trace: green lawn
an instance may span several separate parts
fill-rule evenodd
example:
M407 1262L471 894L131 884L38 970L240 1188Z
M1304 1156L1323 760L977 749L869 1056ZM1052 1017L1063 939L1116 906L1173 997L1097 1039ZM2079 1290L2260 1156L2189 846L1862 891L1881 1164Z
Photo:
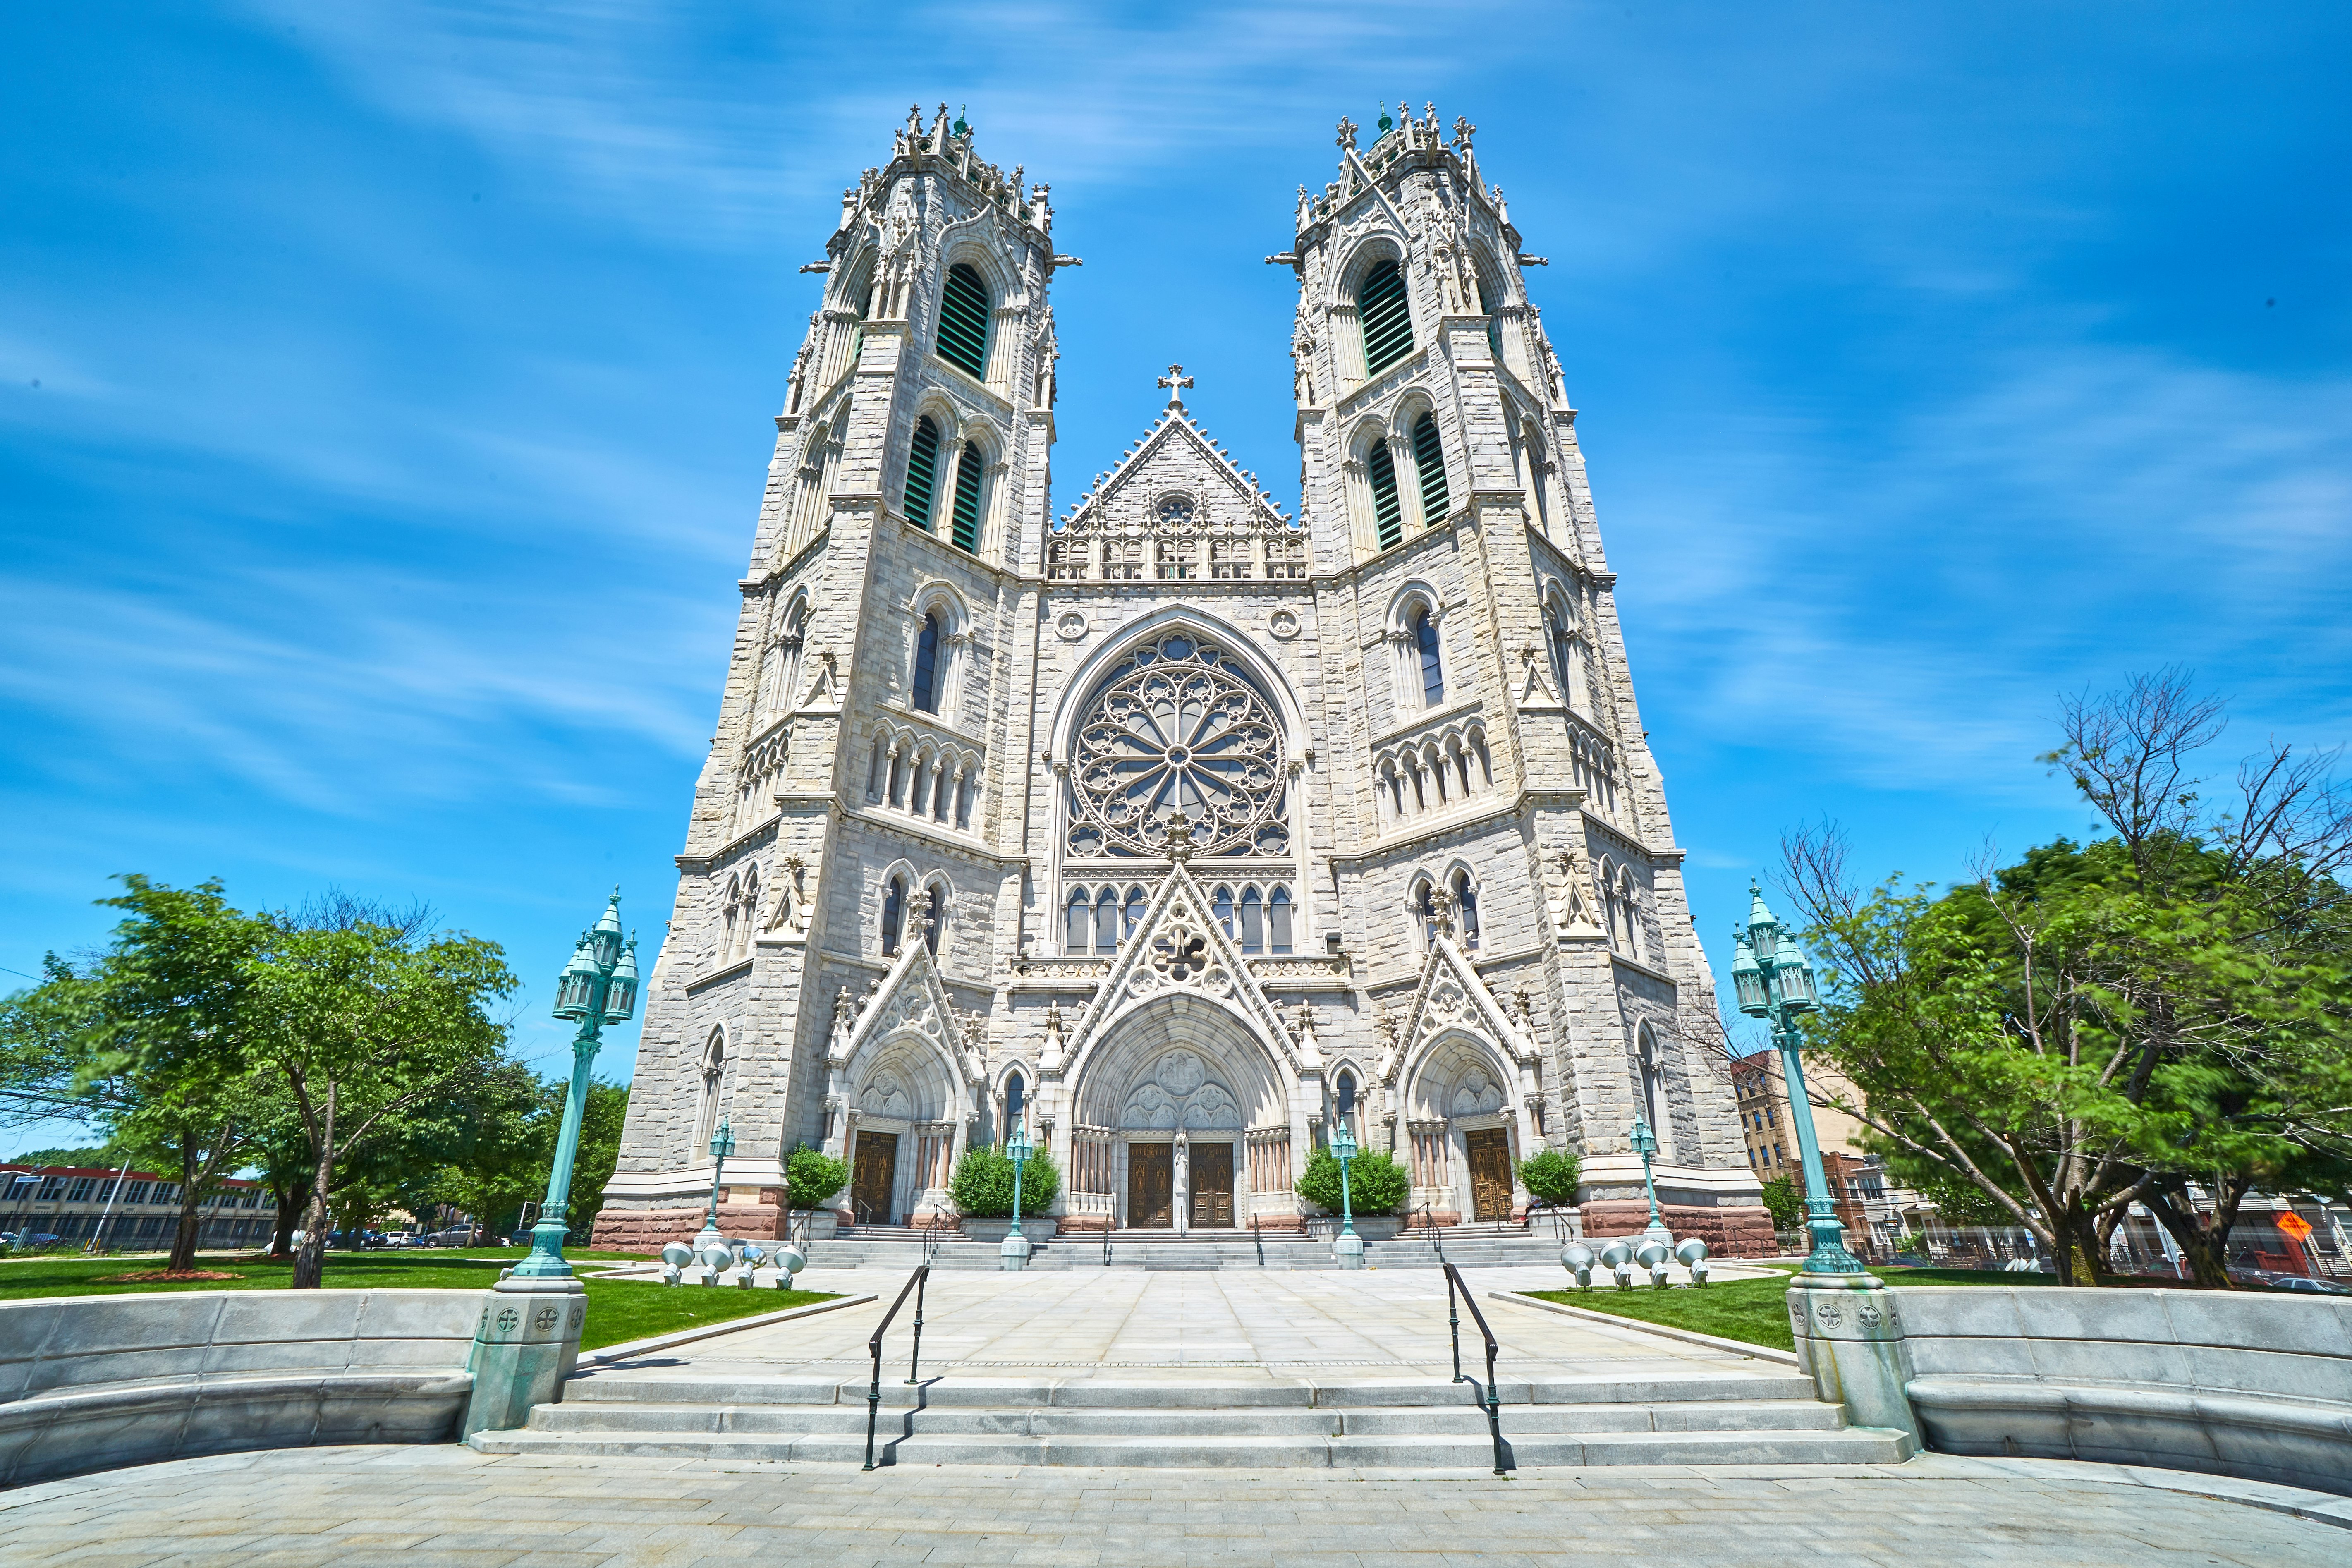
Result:
M1526 1292L1538 1299L1783 1350L1794 1349L1784 1300L1788 1279L1796 1270L1784 1268L1774 1279L1718 1281L1700 1289L1679 1285L1662 1291L1643 1284L1622 1291L1610 1282L1589 1290L1569 1289ZM2053 1275L1884 1266L1873 1271L1891 1287L1937 1285L1981 1286L2055 1284Z
M832 1293L689 1286L665 1287L655 1281L583 1279L589 1310L582 1347L593 1349L719 1321L835 1299ZM0 1300L155 1291L287 1289L291 1264L244 1255L202 1255L198 1269L233 1274L231 1280L110 1282L110 1277L160 1268L161 1256L89 1259L73 1257L18 1258L0 1268ZM327 1289L485 1289L496 1283L500 1268L520 1260L527 1248L488 1250L335 1252L328 1255L323 1283ZM574 1261L646 1261L631 1254L568 1253Z

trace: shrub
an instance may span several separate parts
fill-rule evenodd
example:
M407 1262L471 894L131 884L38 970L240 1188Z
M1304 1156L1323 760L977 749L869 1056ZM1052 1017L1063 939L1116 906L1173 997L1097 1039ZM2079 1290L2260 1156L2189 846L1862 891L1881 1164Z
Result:
M1784 1232L1798 1230L1801 1227L1804 1217L1803 1201L1790 1180L1783 1175L1762 1184L1762 1200L1769 1214L1776 1231Z
M1006 1219L1012 1216L1015 1174L1013 1162L993 1144L971 1145L957 1163L951 1180L951 1196L966 1216ZM1059 1172L1049 1155L1041 1148L1022 1164L1021 1200L1024 1215L1041 1214L1059 1194Z
M1352 1158L1347 1173L1348 1199L1356 1215L1375 1216L1394 1214L1404 1205L1410 1191L1410 1173L1387 1152L1368 1150ZM1318 1149L1311 1155L1296 1189L1299 1194L1335 1215L1342 1211L1342 1168L1339 1161L1327 1149Z
M1518 1177L1528 1192L1549 1207L1566 1207L1572 1205L1580 1179L1580 1163L1575 1155L1547 1148L1519 1163Z
M789 1205L793 1209L814 1209L840 1192L846 1184L850 1174L846 1163L804 1143L793 1151L786 1164Z

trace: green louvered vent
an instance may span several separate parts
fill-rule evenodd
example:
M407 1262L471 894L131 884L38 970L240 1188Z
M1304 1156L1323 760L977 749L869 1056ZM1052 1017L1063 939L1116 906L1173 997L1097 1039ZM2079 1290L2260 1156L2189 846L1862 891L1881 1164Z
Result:
M984 458L978 446L967 443L960 455L955 479L951 531L951 541L956 547L976 554L980 540L982 486Z
M1395 262L1383 259L1370 269L1358 290L1358 306L1369 372L1376 374L1411 352L1413 345L1411 319L1404 282Z
M905 514L909 522L929 531L931 527L939 441L938 428L928 416L919 420L911 442L905 485Z
M1449 497L1442 447L1433 414L1423 411L1412 429L1412 446L1419 476L1423 526L1434 526L1444 519L1449 510Z
M950 268L945 286L938 332L937 353L976 378L985 379L990 306L988 292L978 273L969 266L960 263Z
M1392 457L1385 440L1376 440L1370 453L1367 465L1371 489L1377 535L1380 547L1384 550L1400 542L1402 536L1401 507Z

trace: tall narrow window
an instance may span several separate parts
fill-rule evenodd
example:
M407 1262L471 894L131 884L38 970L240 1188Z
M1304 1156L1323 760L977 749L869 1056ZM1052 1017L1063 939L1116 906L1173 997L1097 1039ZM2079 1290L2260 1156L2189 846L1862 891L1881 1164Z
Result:
M1237 938L1237 931L1234 922L1234 901L1232 889L1228 886L1218 886L1213 896L1213 910L1217 923L1228 938Z
M1404 280L1394 260L1383 260L1375 265L1365 276L1358 290L1358 307L1368 372L1375 375L1407 354L1413 346L1411 316Z
M1022 1074L1016 1070L1007 1077L1005 1090L1006 1119L1008 1126L1018 1125L1024 1116L1026 1085Z
M1423 526L1435 526L1446 517L1450 504L1442 446L1433 413L1424 411L1412 427L1412 447L1418 474Z
M1479 919L1476 896L1466 871L1457 871L1454 879L1454 892L1459 911L1460 929L1463 936L1463 944L1466 949L1475 950L1479 946Z
M1409 896L1409 908L1423 952L1434 944L1436 921L1431 884L1424 879L1415 883Z
M903 920L906 886L904 879L894 878L887 888L882 908L880 935L882 952L887 956L898 953Z
M1071 891L1067 902L1064 949L1066 953L1076 956L1085 955L1091 944L1090 908L1086 889L1079 888Z
M1141 886L1133 886L1128 890L1123 937L1131 937L1142 925L1147 910L1147 897Z
M939 430L932 419L927 416L919 420L911 441L904 489L905 515L909 522L928 531L931 530L938 463Z
M1546 631L1563 702L1574 705L1572 643L1565 612L1556 597L1547 606L1545 614Z
M1338 1077L1336 1084L1337 1112L1339 1120L1349 1127L1351 1137L1356 1135L1354 1118L1358 1098L1357 1082L1353 1072L1343 1068Z
M985 379L990 306L988 290L974 268L960 262L950 268L943 294L937 343L938 354L976 378Z
M940 706L940 626L939 615L935 612L926 615L919 637L912 694L913 706L919 710L936 713Z
M1376 533L1380 549L1385 550L1401 542L1402 536L1402 512L1393 458L1385 438L1377 438L1368 454L1366 467L1371 492Z
M1098 896L1096 907L1096 951L1098 956L1115 955L1118 942L1118 900L1115 889L1104 888Z
M1426 607L1414 611L1411 630L1419 659L1424 706L1433 709L1443 704L1444 693L1440 645L1437 630Z
M1293 906L1286 888L1276 887L1271 894L1267 905L1269 952L1276 955L1288 954L1294 951L1293 937Z
M1265 949L1264 910L1260 890L1254 886L1244 889L1240 907L1241 934L1240 943L1243 952L1248 956L1263 955Z
M925 942L929 953L936 959L948 911L948 889L942 884L935 884L929 889L930 895L929 925L925 934Z
M985 459L977 444L966 443L958 460L954 487L950 541L958 548L975 554L979 551L982 521L982 490Z

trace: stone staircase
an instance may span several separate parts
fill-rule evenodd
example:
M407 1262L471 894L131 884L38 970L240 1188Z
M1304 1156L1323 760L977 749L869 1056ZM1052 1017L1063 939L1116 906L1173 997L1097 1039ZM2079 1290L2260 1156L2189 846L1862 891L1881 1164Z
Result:
M1112 1233L1108 1267L1163 1272L1265 1268L1272 1270L1325 1270L1338 1268L1330 1242L1295 1230L1267 1231L1254 1238L1248 1230L1176 1232L1123 1228ZM934 1270L1000 1268L998 1248L950 1231L930 1241L922 1230L867 1226L809 1245L811 1268L908 1270L924 1261L928 1250ZM1498 1226L1463 1226L1439 1233L1444 1260L1465 1268L1533 1264L1557 1266L1561 1245L1546 1231ZM1076 1232L1033 1241L1030 1270L1098 1269L1106 1266L1100 1233ZM1440 1259L1426 1232L1415 1230L1391 1240L1367 1241L1365 1258L1371 1268L1434 1268Z
M1200 1468L1492 1468L1494 1453L1475 1385L1424 1377L1338 1382L1225 1380L1159 1372L1139 1379L945 1376L908 1388L893 1368L886 1373L876 1463ZM1813 1398L1810 1378L1789 1374L1500 1380L1500 1421L1512 1467L1749 1463L1898 1463L1911 1455L1906 1435L1846 1426L1843 1408ZM474 1434L468 1444L485 1454L590 1455L857 1463L863 1458L867 1418L866 1377L661 1377L633 1374L576 1376L561 1404L537 1406L525 1429Z

